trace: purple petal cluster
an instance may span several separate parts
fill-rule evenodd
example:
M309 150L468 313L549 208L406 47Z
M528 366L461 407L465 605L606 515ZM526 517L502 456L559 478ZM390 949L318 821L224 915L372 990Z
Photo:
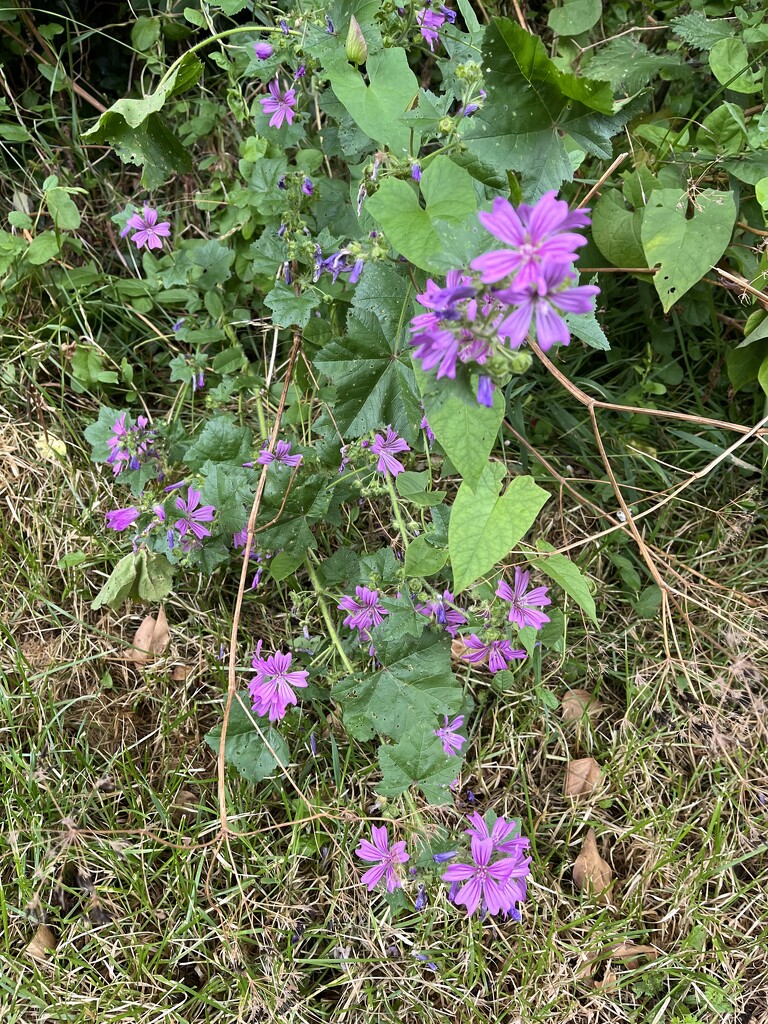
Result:
M201 492L190 485L188 489L187 498L177 497L175 503L176 507L181 513L181 517L174 522L174 527L183 539L190 532L200 541L211 535L209 529L202 524L212 521L215 515L215 507L208 505L200 507Z
M454 595L449 590L445 590L441 598L437 598L431 601L415 605L415 610L421 614L430 617L434 617L439 624L453 637L457 635L458 627L467 624L467 617L454 606Z
M494 915L499 913L521 919L516 905L526 899L527 889L526 879L529 874L530 857L526 855L530 843L527 838L514 834L516 825L502 817L497 818L491 830L479 813L475 812L468 817L470 827L464 831L470 837L471 855L466 863L453 863L441 877L451 886L449 898L458 905L464 905L469 916L479 909L482 916L486 911Z
M136 521L140 515L140 510L134 507L128 507L110 511L106 513L106 524L108 528L118 531L122 531L126 529Z
M296 98L295 89L287 89L282 93L277 77L268 84L269 95L260 99L264 114L272 114L269 123L270 127L280 128L285 120L290 126L293 121Z
M506 601L510 602L510 608L508 616L509 621L515 623L520 629L530 625L537 630L550 621L549 617L538 609L551 605L551 599L548 595L548 588L543 586L529 589L531 575L529 570L524 571L516 566L514 576L514 582L512 588L503 579L499 584L496 595Z
M284 440L279 440L276 445L274 452L269 452L265 445L256 461L261 465L268 465L274 462L278 462L289 467L296 467L301 464L303 457L301 454L290 454L291 450L291 443Z
M444 715L444 726L434 731L434 735L438 737L442 743L444 753L450 756L454 756L459 754L463 745L466 741L465 737L458 734L457 730L461 728L464 724L464 715L457 716L449 722L449 715Z
M370 446L370 451L379 457L377 467L378 472L395 476L404 471L404 466L393 457L397 454L411 451L405 440L399 437L389 424L388 424L386 438L379 434L374 434L374 440Z
M461 639L467 649L465 653L461 654L461 658L471 663L481 663L487 661L490 672L494 674L507 668L512 661L524 659L528 654L525 650L513 649L510 641L504 639L485 642L474 633Z
M315 264L313 276L313 282L317 282L324 272L330 273L334 284L341 274L349 274L348 280L350 284L356 284L361 276L364 266L364 261L362 257L358 257L351 261L351 250L342 249L324 258L320 246L315 246Z
M157 458L158 454L154 446L157 439L157 432L149 427L149 422L146 416L139 416L135 424L127 423L128 413L121 413L117 418L112 428L112 436L106 441L109 452L106 461L112 467L115 477L125 469L138 470L142 464L153 458Z
M379 592L363 586L356 586L355 591L358 599L348 595L343 596L337 607L339 611L345 611L349 613L342 623L350 628L358 630L360 642L371 642L370 630L380 624L388 612L379 602Z
M260 716L268 715L270 721L274 722L283 719L289 705L296 705L297 698L293 688L303 688L307 686L308 671L304 670L290 671L292 657L290 653L275 652L265 658L261 656L261 640L252 661L252 666L257 672L248 685L253 704L253 710Z
M371 892L382 878L386 878L386 888L391 893L402 884L396 870L398 865L407 862L410 858L404 841L389 844L386 826L372 826L371 834L372 842L361 838L359 847L354 852L364 861L376 864L362 875L361 881Z
M430 50L434 52L434 46L439 40L439 30L447 20L450 24L455 22L456 13L442 5L436 11L427 6L423 9L416 12L416 21L422 36L429 46Z
M133 233L130 240L140 249L145 246L149 249L157 249L162 248L162 239L170 236L170 222L164 222L158 223L158 212L145 204L142 214L134 214L129 218L120 234L123 238L131 232Z

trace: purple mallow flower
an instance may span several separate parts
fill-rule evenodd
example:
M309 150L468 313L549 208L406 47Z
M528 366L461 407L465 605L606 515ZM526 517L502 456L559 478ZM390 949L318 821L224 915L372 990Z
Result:
M424 39L429 46L430 50L434 52L434 44L439 41L438 29L442 27L445 22L446 18L444 13L426 8L416 12L416 20L420 31Z
M531 575L529 570L524 571L516 566L513 587L509 586L504 579L500 581L496 592L497 596L511 603L508 619L519 627L532 626L538 630L551 619L537 608L548 606L551 602L547 587L542 586L528 590Z
M343 597L337 606L338 610L349 612L348 616L343 620L343 624L352 629L357 629L361 635L361 639L370 640L370 630L381 623L388 612L379 602L379 592L363 586L356 586L357 599L347 595Z
M267 465L274 462L278 462L290 467L296 467L301 464L303 457L301 454L290 455L291 447L291 443L283 440L279 440L276 445L274 453L268 451L266 447L262 450L256 462L261 465Z
M121 233L121 237L126 237L131 231L135 232L130 239L140 250L144 245L149 249L157 249L162 248L162 239L170 236L170 222L164 222L158 223L158 212L145 204L141 215L135 213L130 217Z
M466 625L467 620L464 614L453 606L454 596L450 591L445 590L442 597L425 603L415 605L416 611L426 616L434 616L439 624L443 626L446 632L455 637L459 626Z
M370 451L378 456L377 471L385 475L389 472L393 477L404 471L404 466L394 458L394 455L411 451L407 443L397 435L390 425L388 425L386 438L379 434L375 434L374 439L370 446Z
M471 827L465 830L465 834L484 840L490 839L493 843L496 851L500 853L519 855L529 848L530 842L528 838L518 835L510 839L506 838L516 829L515 822L509 822L502 816L498 817L490 831L483 817L476 811L467 817Z
M485 643L474 633L461 639L468 650L461 655L462 659L472 663L480 663L488 659L489 670L493 673L506 669L511 661L524 659L527 655L526 650L513 649L509 640L495 640Z
M432 858L435 863L440 864L446 863L456 857L458 851L444 851L446 852L435 853Z
M387 890L391 893L402 884L396 872L397 865L407 862L410 858L405 849L405 842L400 842L389 844L386 826L372 826L372 842L361 838L359 847L355 851L356 855L366 862L378 862L361 876L361 881L371 892L381 879L385 877Z
M469 102L458 111L458 116L469 116L478 110L481 102L485 100L487 95L485 90L480 89L475 100Z
M123 531L133 524L140 516L140 510L134 507L127 507L110 511L106 513L106 524L108 528L118 531Z
M427 436L427 441L430 446L434 443L435 437L434 433L431 429L426 416L423 416L420 425L420 429L424 430Z
M303 180L301 187L301 190L305 195L310 196L314 193L314 186L311 180L307 176Z
M256 56L260 61L264 61L270 58L274 53L274 48L267 42L259 42L254 44L254 48Z
M593 309L593 299L599 292L599 288L591 285L577 286L562 284L577 278L568 276L569 268L563 265L549 264L539 269L537 276L520 285L516 279L510 287L496 293L497 298L507 304L517 307L500 322L497 329L500 338L507 339L511 348L518 348L525 340L532 320L535 320L536 338L542 349L547 352L555 343L566 345L570 342L570 331L561 313L585 314Z
M253 704L253 710L260 716L267 714L272 722L280 720L285 716L288 705L294 705L298 702L293 688L303 688L307 686L308 671L304 670L289 671L292 659L292 654L277 652L265 658L261 656L262 643L260 640L251 663L257 672L248 685Z
M272 115L269 122L270 127L280 128L285 120L291 126L294 116L294 108L296 103L295 90L288 89L283 93L280 88L279 82L277 78L268 84L269 96L260 98L264 113Z
M414 181L420 182L422 177L422 171L419 163L414 163L411 168L411 176Z
M449 722L449 715L444 715L444 726L434 731L434 735L440 739L443 745L443 750L445 754L452 756L458 755L463 745L466 741L465 737L457 734L457 730L463 726L464 722L464 715L456 716L453 720Z
M175 502L177 509L182 512L182 517L174 523L174 527L183 538L190 530L199 541L210 535L210 531L202 523L213 521L215 514L215 507L208 505L200 507L201 492L189 485L186 501L181 497L177 497Z
M471 863L452 864L441 877L445 881L451 883L465 883L452 894L453 903L465 906L468 914L472 914L483 904L492 915L514 913L516 903L524 899L526 894L525 879L529 873L530 858L515 855L493 860L494 844L492 838L482 839L474 835L471 839Z
M154 445L157 436L156 431L150 428L148 418L142 415L138 417L135 425L126 426L127 413L121 413L117 418L112 428L112 435L107 441L109 453L106 459L107 464L111 465L115 476L119 475L124 469L138 470L143 463L156 456Z
M516 285L522 286L536 277L543 267L553 263L562 269L561 281L568 267L577 257L575 250L586 244L586 238L572 230L586 227L591 222L587 210L569 211L567 202L556 199L556 191L549 191L533 207L523 203L515 209L506 198L498 197L494 200L492 213L480 212L479 218L485 229L511 247L486 253L472 260L471 268L481 271L483 283L493 283L511 275L516 275Z

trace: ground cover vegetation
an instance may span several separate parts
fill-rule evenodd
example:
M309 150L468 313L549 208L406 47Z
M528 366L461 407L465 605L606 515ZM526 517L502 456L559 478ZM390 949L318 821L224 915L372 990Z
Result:
M768 416L766 23L761 2L499 4L336 0L322 5L183 2L0 6L0 393L2 801L0 1004L6 1021L191 1021L748 1022L768 1020L765 523L762 513Z

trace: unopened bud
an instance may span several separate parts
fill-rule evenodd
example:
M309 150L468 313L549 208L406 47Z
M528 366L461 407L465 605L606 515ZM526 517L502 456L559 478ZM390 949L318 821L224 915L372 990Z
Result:
M356 18L352 15L345 43L345 50L348 60L356 65L360 65L366 61L368 53L368 47L359 24Z
M517 351L509 359L509 369L515 374L525 374L530 368L532 364L533 358L530 352L526 351Z

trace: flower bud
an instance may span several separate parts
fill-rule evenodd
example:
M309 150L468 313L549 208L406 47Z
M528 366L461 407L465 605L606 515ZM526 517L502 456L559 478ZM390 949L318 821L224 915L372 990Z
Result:
M348 60L356 65L360 65L366 61L368 53L368 47L359 24L356 18L352 15L345 43L345 50Z
M509 358L509 369L515 374L524 374L529 370L532 364L533 358L530 352L526 350L516 352Z

